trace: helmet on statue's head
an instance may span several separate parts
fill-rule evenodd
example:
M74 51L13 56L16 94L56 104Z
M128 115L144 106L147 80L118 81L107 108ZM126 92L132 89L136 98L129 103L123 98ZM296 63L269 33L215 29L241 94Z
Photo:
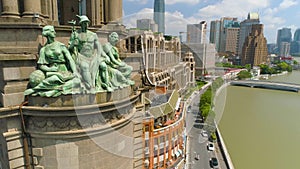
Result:
M85 21L90 22L89 18L85 15L81 15L80 17L80 15L76 15L78 18L79 16L80 21L79 19L79 24L83 23L81 22L87 22Z

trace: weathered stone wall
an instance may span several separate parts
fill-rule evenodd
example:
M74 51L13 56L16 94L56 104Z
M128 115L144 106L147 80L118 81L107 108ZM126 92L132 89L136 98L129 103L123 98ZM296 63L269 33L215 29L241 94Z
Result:
M128 123L122 127L111 132L101 133L93 135L86 134L85 136L78 138L75 137L71 138L66 138L62 135L61 138L51 138L51 135L49 134L48 138L43 138L33 137L33 152L35 164L38 168L39 167L58 169L64 169L66 168L79 169L95 168L100 169L114 169L118 168L123 169L133 169L132 146L131 139L127 140L121 140L119 135L125 136L132 137L133 133L133 127L132 123Z
M18 107L10 108L1 108L0 111L0 164L3 169L7 169L24 168L25 163L24 162L24 153L23 148L24 146L22 136L21 122L19 114Z

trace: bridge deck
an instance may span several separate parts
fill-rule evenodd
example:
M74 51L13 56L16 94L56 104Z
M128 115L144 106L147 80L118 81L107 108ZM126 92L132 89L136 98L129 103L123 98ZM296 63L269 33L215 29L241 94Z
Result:
M300 91L300 84L288 83L283 82L265 81L247 80L240 80L238 81L232 81L231 80L230 85L239 86L244 86L256 88L263 88L279 90L289 91L298 92Z

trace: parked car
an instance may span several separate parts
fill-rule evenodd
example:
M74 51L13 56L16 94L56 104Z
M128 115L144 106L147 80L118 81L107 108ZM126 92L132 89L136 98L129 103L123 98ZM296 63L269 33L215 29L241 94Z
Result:
M208 137L208 135L207 131L203 130L202 129L201 135L204 137Z
M210 151L214 151L215 149L214 144L212 143L208 143L207 145L207 149Z
M219 167L218 161L216 157L212 157L210 160L210 166L214 169L218 169Z

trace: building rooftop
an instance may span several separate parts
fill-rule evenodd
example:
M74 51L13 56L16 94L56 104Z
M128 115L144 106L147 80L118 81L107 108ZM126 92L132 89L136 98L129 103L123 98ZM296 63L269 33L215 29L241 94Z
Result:
M166 115L175 111L176 111L177 102L179 98L179 93L175 90L174 90L170 93L168 93L164 95L160 95L151 100L150 114L154 116L154 118L157 118Z
M255 12L252 12L248 14L248 18L246 19L259 19L259 14Z

